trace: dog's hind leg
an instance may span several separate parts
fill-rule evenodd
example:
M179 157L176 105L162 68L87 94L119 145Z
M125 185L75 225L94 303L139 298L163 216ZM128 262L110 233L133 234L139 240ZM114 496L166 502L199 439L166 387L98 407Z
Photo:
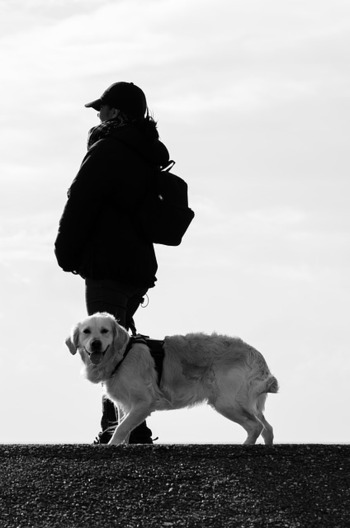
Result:
M264 427L261 434L263 438L266 445L273 445L273 441L274 437L273 430L272 426L267 422L263 413L265 401L267 396L266 394L263 394L258 397L257 404L258 411L257 414L258 419L260 420Z
M224 405L218 401L216 401L215 404L212 404L216 411L225 417L232 421L237 423L243 427L246 431L248 435L244 443L246 445L251 445L255 444L257 439L263 430L264 426L258 418L252 413L237 404L234 406L228 406L227 403Z
M259 419L262 423L264 427L261 433L262 436L266 445L273 445L273 441L274 437L273 430L272 426L267 422L263 414L261 414L260 416L259 414Z

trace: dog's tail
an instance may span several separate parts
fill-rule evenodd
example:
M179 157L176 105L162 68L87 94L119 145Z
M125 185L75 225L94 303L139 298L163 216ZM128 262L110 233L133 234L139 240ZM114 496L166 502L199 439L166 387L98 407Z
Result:
M264 392L269 393L277 393L279 389L279 385L277 380L273 375L269 376L265 383L265 388Z
M257 383L254 388L253 393L254 393L254 397L258 398L263 395L267 395L267 393L277 393L279 389L279 385L277 379L269 373L268 375L264 380L262 379L257 380Z

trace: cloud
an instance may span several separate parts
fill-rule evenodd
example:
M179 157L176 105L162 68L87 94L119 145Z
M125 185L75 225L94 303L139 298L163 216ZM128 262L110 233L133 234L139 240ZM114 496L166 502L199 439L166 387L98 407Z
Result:
M83 104L101 93L109 83L119 79L132 80L144 88L152 110L160 121L160 131L177 162L176 172L188 179L191 205L197 214L180 248L157 247L160 285L150 292L150 310L137 312L146 332L161 337L168 333L220 328L266 344L284 374L287 355L325 357L329 348L345 351L348 340L349 241L347 101L349 80L348 63L350 6L348 0L148 0L0 0L1 118L0 262L4 336L1 360L18 370L16 362L7 352L14 334L24 355L34 352L33 387L41 387L37 363L56 360L47 347L49 335L54 349L61 350L67 329L84 311L84 282L58 269L52 249L68 187L85 152L86 130L97 121L95 113L83 109ZM35 390L28 394L35 406L40 397L45 413L49 406ZM12 431L15 404L11 402L6 428ZM44 336L38 337L34 322L40 313ZM327 374L309 382L313 392ZM58 355L56 372L68 374ZM18 330L18 311L27 314ZM321 427L312 438L323 442ZM36 428L37 440L45 436L45 430ZM3 385L5 393L12 391L11 380ZM23 376L31 365L22 364Z
M54 261L53 246L57 231L58 225L58 219L55 212L49 212L44 211L33 214L26 214L10 216L6 215L6 225L3 221L0 231L0 263L9 264L18 261L31 262L35 261L48 262Z
M345 4L338 0L331 6L322 0L317 5L317 12L303 2L267 0L264 4L256 0L228 2L224 0L158 0L98 1L69 1L18 0L5 5L3 21L8 20L6 32L2 34L0 56L3 71L1 93L9 108L22 108L21 112L15 111L3 114L3 126L0 134L6 153L16 150L16 143L22 140L24 149L40 154L40 146L54 155L51 146L62 139L63 134L56 132L65 128L69 144L79 140L71 135L74 128L91 118L91 113L83 115L83 103L100 94L109 83L121 78L139 83L149 95L150 106L155 114L172 123L192 125L195 120L205 123L208 116L221 116L226 127L238 115L255 115L258 111L266 112L289 106L297 100L307 105L316 100L324 101L325 91L338 94L345 70L328 50L335 46L337 50L346 49L349 44L344 16ZM11 23L19 16L18 24Z
M109 0L12 0L8 3L7 0L1 0L0 5L1 11L0 28L2 37L9 34L17 34L28 30L28 27L35 28L45 25L56 22L61 19L69 18L82 12L82 10L86 13L90 12L109 2Z
M142 2L133 0L113 3L107 2L96 3L92 14L89 9L70 9L68 3L58 2L64 17L55 17L55 10L51 4L45 12L51 13L52 21L49 26L29 24L29 29L2 39L2 64L10 66L5 86L11 99L17 96L15 84L26 78L26 100L30 104L37 100L39 85L41 101L59 99L58 94L66 91L69 97L90 97L93 91L100 92L105 88L105 84L120 76L136 76L147 85L160 85L157 96L165 92L171 108L174 101L181 114L181 98L184 105L184 113L189 109L201 111L204 101L215 109L217 103L238 109L258 106L279 97L299 96L312 90L311 80L302 78L302 70L295 76L305 48L299 43L307 40L328 38L329 34L315 28L324 28L324 20L328 13L324 4L310 29L311 12L301 10L301 3L285 2L281 8L278 3L269 1L263 5L253 0L246 3L219 1L151 0ZM331 28L341 30L345 24L336 13ZM291 47L298 56L298 62L290 55L283 55L282 50L286 46ZM34 10L42 7L41 3L33 2L24 11L32 16ZM278 56L279 71L273 66L270 59ZM275 25L273 15L279 18L279 23ZM253 65L256 75L250 74ZM74 2L73 6L78 7L81 2ZM268 38L269 46L264 45Z
M325 1L317 2L317 14L313 2L267 0L264 4L255 0L245 2L168 0L101 2L64 1L52 2L18 0L6 4L6 13L10 18L21 12L19 26L1 37L0 59L3 67L2 99L8 101L0 134L3 147L2 170L7 186L2 198L7 214L11 208L18 213L23 207L32 216L31 201L47 212L50 207L57 221L65 199L65 192L77 169L85 148L83 133L91 123L91 113L83 111L83 103L100 94L107 84L118 78L132 79L144 87L156 116L161 114L163 122L180 127L176 142L183 143L183 158L204 157L193 169L194 182L191 189L214 196L221 208L222 216L211 217L201 197L193 204L200 221L193 228L197 240L209 236L222 238L228 233L245 237L246 241L254 237L280 237L285 234L301 241L306 232L301 227L311 222L306 205L314 212L316 200L310 201L309 191L293 188L298 198L275 205L288 178L318 179L331 155L319 151L316 160L317 139L323 130L318 105L326 93L331 94L347 76L340 67L344 58L338 51L348 43L345 3L337 0L331 6ZM236 180L242 181L247 173L256 187L250 195L257 196L260 188L266 207L249 206L249 193L242 196ZM21 238L3 239L5 253L15 255L14 247ZM337 50L338 62L334 65L334 53L324 54L326 48ZM232 149L232 168L237 174L234 181L228 166ZM18 197L15 186L19 181L25 193ZM272 174L280 177L279 187L271 184ZM38 226L29 234L35 246ZM296 208L295 203L302 200L304 208ZM339 75L328 75L331 68ZM310 238L317 231L312 226ZM210 173L215 173L215 185ZM22 239L26 247L26 233ZM337 77L337 86L331 84Z
M272 235L284 233L288 230L304 229L311 217L306 211L288 206L278 206L255 209L245 208L243 211L232 207L232 202L225 206L223 200L219 203L215 200L202 196L200 200L192 202L197 215L201 220L201 228L203 236L212 233L218 236L225 236L230 232L253 234L259 236L266 234Z

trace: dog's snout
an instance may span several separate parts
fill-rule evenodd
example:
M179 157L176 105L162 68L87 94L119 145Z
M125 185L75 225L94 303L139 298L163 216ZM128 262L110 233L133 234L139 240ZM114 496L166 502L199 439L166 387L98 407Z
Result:
M100 340L98 339L94 339L91 343L91 349L96 352L101 350L102 344Z

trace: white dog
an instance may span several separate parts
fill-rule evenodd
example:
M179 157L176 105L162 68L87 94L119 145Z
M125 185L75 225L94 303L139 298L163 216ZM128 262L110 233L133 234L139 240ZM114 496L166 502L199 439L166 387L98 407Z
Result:
M206 402L222 415L242 426L248 434L245 444L254 444L261 433L265 444L273 445L273 429L263 415L264 406L268 391L275 394L278 390L278 381L271 374L262 354L239 339L216 334L208 335L197 333L180 336L166 337L164 343L164 358L162 374L159 384L154 362L147 344L137 343L127 346L131 338L125 329L117 323L113 316L106 313L96 313L76 325L66 343L71 353L75 354L78 350L84 363L87 379L94 383L103 382L108 397L115 402L119 411L120 421L109 443L118 444L127 442L131 431L145 420L153 411L178 409Z

